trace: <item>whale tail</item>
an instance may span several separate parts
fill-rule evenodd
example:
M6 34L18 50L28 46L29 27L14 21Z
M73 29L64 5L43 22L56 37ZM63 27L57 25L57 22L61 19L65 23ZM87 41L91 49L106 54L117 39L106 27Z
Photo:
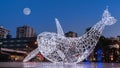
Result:
M107 25L111 25L115 23L116 23L117 20L113 17L111 15L108 10L108 9L109 8L105 9L103 15L102 20L101 20L97 23L87 32L82 36L80 36L78 40L80 44L77 46L81 46L82 47L81 50L83 52L82 57L79 58L77 62L79 62L83 60L90 55L90 52L91 54L96 45L99 40L100 37L103 31L105 26Z
M106 25L110 25L115 24L117 20L112 16L111 15L109 11L108 12L108 8L107 7L104 11L102 18L102 22Z

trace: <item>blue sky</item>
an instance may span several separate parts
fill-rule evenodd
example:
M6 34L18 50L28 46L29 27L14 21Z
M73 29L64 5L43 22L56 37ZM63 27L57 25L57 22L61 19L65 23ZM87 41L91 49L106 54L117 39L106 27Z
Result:
M101 18L103 12L107 5L108 7L109 5L109 10L114 17L118 20L116 24L112 25L113 26L106 27L103 33L103 35L107 37L120 35L120 6L120 0L0 0L0 25L4 26L5 28L10 30L14 38L16 35L16 27L26 25L28 25L34 28L37 34L38 34L45 31L54 32L56 32L56 28L54 19L55 17L58 18L61 23L62 27L64 31L65 32L72 31L77 32L79 36L83 34L84 33L86 28L90 27L97 23ZM27 16L28 15L24 15L23 10L23 9L27 7L31 9L31 14Z

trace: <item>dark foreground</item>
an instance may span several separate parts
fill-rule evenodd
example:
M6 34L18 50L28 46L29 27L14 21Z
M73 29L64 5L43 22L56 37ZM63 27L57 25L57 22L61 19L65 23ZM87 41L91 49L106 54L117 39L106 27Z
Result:
M17 67L22 68L30 67L35 68L120 68L120 63L103 63L97 62L99 63L88 62L84 62L76 64L60 64L56 63L58 64L47 62L29 62L25 63L21 62L0 62L0 68L5 67L9 68L7 67L12 67L19 68Z

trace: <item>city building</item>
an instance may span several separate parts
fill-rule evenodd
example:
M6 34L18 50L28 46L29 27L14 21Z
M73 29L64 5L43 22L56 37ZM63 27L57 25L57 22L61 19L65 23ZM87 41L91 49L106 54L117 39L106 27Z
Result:
M26 26L18 27L17 26L16 37L19 38L30 37L34 37L35 36L35 32L33 28L29 26L25 25Z
M8 35L10 31L6 29L2 26L0 26L0 39L3 38L7 38Z
M0 60L1 61L7 61L9 59L11 61L23 61L24 57L26 57L28 53L35 49L37 46L36 37L28 37L26 38L5 38L7 39L3 38L5 39L0 39L1 52L0 53L1 53L0 56L4 56L7 55L7 57L5 58L6 57L1 57L1 59L5 59L7 60Z
M87 59L87 61L98 62L118 62L116 63L120 62L120 42L117 37L107 38L104 37L104 38L105 39L101 38L100 39L94 50Z
M70 31L64 34L66 35L64 36L69 37L77 37L77 33Z

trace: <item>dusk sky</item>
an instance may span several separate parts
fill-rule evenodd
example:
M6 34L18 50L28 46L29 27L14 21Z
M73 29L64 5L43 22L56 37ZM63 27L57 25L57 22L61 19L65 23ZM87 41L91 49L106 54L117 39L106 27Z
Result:
M65 33L69 31L72 31L78 33L79 36L83 34L84 33L86 28L93 26L95 24L100 20L101 20L102 14L106 7L107 6L109 6L109 10L112 15L113 16L118 20L117 23L111 26L107 26L103 32L103 35L107 37L120 35L120 0L0 0L0 25L9 30L10 30L12 36L15 37L16 35L16 27L17 27L21 26L26 25L30 26L34 28L37 34L38 34L45 31L50 32L56 32L55 18L58 18L60 22ZM23 9L26 8L26 7L31 9L31 13L30 15L26 15L23 13Z

